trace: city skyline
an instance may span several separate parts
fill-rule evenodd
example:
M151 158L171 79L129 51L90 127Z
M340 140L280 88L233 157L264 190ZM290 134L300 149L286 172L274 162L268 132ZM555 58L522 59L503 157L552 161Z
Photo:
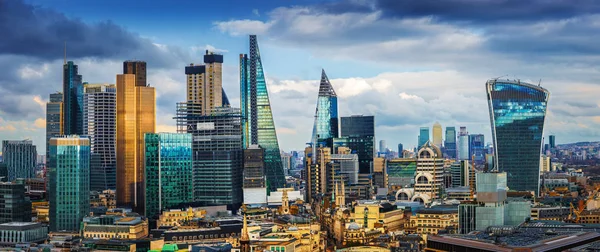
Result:
M600 135L600 118L598 101L592 95L600 91L594 77L596 61L584 55L600 53L598 46L590 46L586 52L577 50L577 45L588 40L584 38L592 27L586 24L599 18L590 14L597 6L580 7L564 6L565 13L559 14L523 3L514 6L507 4L496 7L508 11L518 8L529 8L537 14L535 19L515 14L496 14L486 18L473 15L460 15L452 11L431 14L438 18L430 18L379 1L370 6L354 2L331 2L323 4L303 0L298 6L278 8L275 3L257 2L254 7L243 3L226 16L208 15L199 19L198 34L183 35L181 39L162 25L150 30L151 20L133 20L120 11L108 15L106 7L99 8L100 2L91 1L89 5L98 9L93 16L91 9L78 3L65 4L59 1L11 1L2 4L7 6L5 15L20 21L15 15L28 16L28 23L44 27L64 21L66 31L89 30L76 38L92 38L105 35L103 29L123 32L110 36L101 44L59 36L54 33L36 31L51 38L50 49L54 46L56 50L25 50L9 38L0 54L0 63L7 66L0 82L7 99L0 104L0 138L13 140L30 138L38 148L38 153L45 153L45 108L49 93L62 90L63 46L67 41L67 59L77 65L84 82L97 83L114 82L114 75L121 72L123 60L138 59L148 62L148 83L157 89L157 116L157 132L175 132L174 104L185 99L185 76L180 69L192 62L199 62L206 49L224 54L223 87L232 104L239 104L238 54L247 51L247 34L256 33L261 39L261 51L281 150L302 150L312 129L314 112L303 108L315 106L321 68L327 69L328 77L339 98L339 116L375 115L376 141L386 140L390 147L402 142L407 150L415 146L419 126L431 127L436 120L443 126L466 127L471 134L481 133L492 140L488 115L486 108L485 80L507 74L502 78L517 79L536 84L550 90L553 98L548 108L544 136L557 135L557 144L598 139ZM389 26L395 16L399 25L394 31L412 31L402 36L384 32L370 38L355 38L351 33L377 31ZM157 1L152 1L142 8L157 10L160 6L171 12L184 10L176 6L165 6ZM364 24L352 26L342 22L345 18L369 18ZM12 22L4 33L13 39L20 25ZM575 35L576 41L557 40L551 44L540 42L567 35ZM48 8L49 21L45 24L37 8ZM184 11L181 19L172 19L171 26L193 18ZM529 35L528 31L545 24L548 28L536 35ZM308 20L316 22L310 30L298 26ZM333 30L322 25L328 17ZM504 37L495 33L511 32L512 37ZM437 39L450 42L417 43ZM488 64L490 56L502 64ZM35 36L30 43L37 45L42 42ZM121 38L128 42L118 45L113 42ZM537 43L543 50L527 46ZM315 43L306 43L308 38L315 38ZM486 8L493 4L483 4L477 8ZM118 3L107 1L108 7ZM496 23L512 19L502 25ZM298 33L306 37L299 40ZM467 56L472 52L480 56ZM470 25L460 24L470 20ZM419 58L412 51L420 52Z

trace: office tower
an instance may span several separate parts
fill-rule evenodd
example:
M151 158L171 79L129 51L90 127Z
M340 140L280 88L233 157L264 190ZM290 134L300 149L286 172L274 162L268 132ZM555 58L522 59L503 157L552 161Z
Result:
M331 148L333 144L333 138L338 138L339 136L338 108L337 103L337 96L323 68L322 70L315 114L315 119L312 136L312 142L315 147L313 150L321 146Z
M384 140L380 140L379 143L379 152L381 153L385 153L387 148L386 141Z
M291 169L292 165L292 158L290 154L283 152L281 154L283 168L284 170L284 174L287 176L289 176L289 170Z
M386 161L386 168L388 179L388 183L390 187L394 186L403 187L412 187L414 184L414 180L416 173L416 159L412 158L399 158Z
M229 103L222 87L222 71L223 55L215 54L207 50L204 56L204 61L205 65L198 65L190 64L190 66L185 67L185 73L187 77L187 102L197 104L202 108L202 114L205 115L209 114L216 107L220 107L224 106L224 100Z
M240 55L240 84L241 108L243 139L243 145L245 149L250 145L258 144L265 152L265 160L267 181L269 190L273 191L285 185L285 179L281 161L280 153L271 106L269 101L268 92L256 35L250 35L250 41L249 46L250 50L249 55L243 54Z
M64 113L63 116L63 134L68 135L75 134L79 135L83 133L83 89L82 76L78 74L78 66L71 61L64 63L63 70L63 109Z
M446 157L450 159L456 159L457 157L457 149L456 136L456 132L455 127L446 127L445 137L446 136L444 143Z
M460 127L460 130L458 136L458 143L457 141L458 149L458 160L470 160L469 153L469 135L466 129L466 127Z
M474 159L477 163L483 163L485 160L485 148L484 135L482 134L471 134L468 136L469 142L469 155L470 159Z
M143 188L144 174L144 133L155 133L156 101L155 88L147 86L136 86L136 75L132 74L119 74L116 79L117 93L116 91L117 107L116 146L117 154L117 205L133 208L136 212L141 213L144 211L144 192Z
M439 122L435 122L432 129L432 143L440 148L442 147L442 138L443 140L442 133L442 127L440 123Z
M192 144L193 156L193 170L194 198L196 202L201 202L208 205L229 205L236 209L242 202L242 178L243 156L241 129L241 117L239 108L223 107L217 107L208 115L200 114L201 108L195 103L177 103L177 132L192 134L194 140ZM278 154L279 164L281 164L281 158Z
M49 197L50 207L49 211L50 227L50 231L79 231L80 224L84 217L90 213L90 192L89 188L90 176L90 142L89 138L72 135L65 137L59 137L51 138L50 143L50 156L48 168L49 176Z
M144 141L145 143L145 192L146 196L145 211L145 216L152 218L157 218L163 210L169 209L182 203L188 203L193 202L192 149L192 135L187 133L146 133Z
M475 172L472 168L470 164L469 160L463 160L457 161L452 163L450 167L451 172L452 176L452 184L451 182L452 187L468 187L475 186Z
M547 104L549 96L549 91L541 87L519 81L513 81L493 79L486 82L487 93L495 155L495 167L498 171L507 173L508 181L508 187L513 190L522 191L532 191L539 194L539 181L540 151L542 147L542 138Z
M135 75L135 86L144 87L148 86L147 85L147 77L146 62L142 61L130 60L123 62L123 74L131 74Z
M385 165L386 163L386 159L381 157L376 157L373 162L372 183L375 188L388 188L388 175L386 171Z
M349 185L354 185L358 184L359 178L358 174L359 166L358 155L354 154L344 153L342 154L331 154L328 165L332 165L331 169L328 173L333 179L330 181L328 189L330 193L333 187L331 187L335 181L343 181ZM335 174L330 174L333 172Z
M418 144L417 149L420 149L425 143L429 141L429 128L427 127L420 127L420 132L418 138Z
M359 173L367 174L371 172L371 166L375 153L374 147L375 141L375 129L374 116L353 115L349 117L341 117L341 135L343 138L347 138L347 146L351 149L353 153L357 154L359 159Z
M8 167L6 163L2 162L0 162L0 182L8 182Z
M37 153L36 147L31 140L24 140L20 141L12 140L2 140L2 154L3 162L8 166L8 181L13 181L19 178L34 178L36 165Z
M0 198L3 200L0 200L0 223L17 222L32 222L32 204L30 200L26 195L26 191L25 184L21 184L12 182L0 182Z
M57 136L63 135L63 95L61 92L58 92L50 94L49 101L46 105L46 157L50 156L49 155L49 142L50 138Z
M399 143L398 146L398 158L403 158L403 153L404 149L403 148L403 144Z
M327 164L331 162L331 149L328 147L321 147L314 151L311 149L314 147L309 147L305 148L306 157L305 160L306 182L306 201L313 204L313 200L318 199L318 196L327 193L328 185L328 177L331 178L330 174L328 174ZM317 157L312 157L313 153L316 153ZM343 117L342 119L342 125L343 123Z
M416 171L413 201L418 201L427 204L441 197L441 191L444 186L443 178L444 170L443 172L444 160L440 148L427 141L419 150L417 156Z
M550 150L554 149L556 148L555 135L549 135L549 146Z
M90 167L90 190L94 191L113 190L117 189L116 182L117 177L116 164L116 86L113 84L86 84L84 87L84 122L84 134L90 138L90 148L91 152Z
M267 194L265 170L264 154L264 150L257 145L251 145L246 149L244 150L243 177L243 190L244 204L267 204Z

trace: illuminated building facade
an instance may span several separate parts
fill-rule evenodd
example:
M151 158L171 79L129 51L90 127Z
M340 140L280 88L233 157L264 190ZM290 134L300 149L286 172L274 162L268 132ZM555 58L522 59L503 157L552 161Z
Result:
M216 107L221 107L227 99L222 88L222 73L223 55L211 53L207 50L204 56L204 61L205 65L197 65L191 64L185 68L185 72L187 79L187 102L190 103L199 104L203 115L209 114Z
M339 134L338 108L337 103L337 96L323 68L322 71L316 108L314 126L312 136L312 140L313 146L318 147L322 146L331 148L333 145L333 138L338 138Z

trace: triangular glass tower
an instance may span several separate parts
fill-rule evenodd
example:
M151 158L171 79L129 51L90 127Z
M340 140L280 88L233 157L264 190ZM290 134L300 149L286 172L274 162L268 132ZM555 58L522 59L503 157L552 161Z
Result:
M338 138L339 130L337 96L324 70L322 70L318 96L315 114L315 120L313 129L312 140L313 146L318 147L322 146L333 148L333 138Z
M264 157L265 165L265 169L269 190L272 191L285 186L285 179L279 146L274 123L264 74L257 41L256 35L250 35L250 51L249 55L244 54L240 55L240 76L241 98L243 138L244 148L246 148L250 145L258 145L266 151Z

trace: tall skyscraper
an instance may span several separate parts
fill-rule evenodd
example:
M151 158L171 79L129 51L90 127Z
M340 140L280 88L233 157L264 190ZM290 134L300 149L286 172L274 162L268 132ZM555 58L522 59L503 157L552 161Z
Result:
M144 176L144 133L155 133L156 101L155 90L153 87L136 85L136 75L132 74L119 74L116 79L117 91L116 95L117 103L117 123L116 130L117 134L116 138L117 162L117 205L131 207L139 213L143 213L145 204L143 184Z
M136 76L135 82L135 86L138 86L143 87L147 86L147 77L146 62L142 61L130 60L123 62L123 74L132 74Z
M461 126L460 129L458 136L458 160L468 160L470 159L469 154L469 135L466 128L467 127Z
M169 209L179 204L193 202L192 141L192 135L187 133L147 133L145 136L145 195L146 193L145 215L150 218L157 218L163 210ZM219 187L218 183L213 186Z
M265 150L265 160L267 181L269 190L273 191L285 185L285 179L281 160L280 153L269 97L256 35L250 35L249 51L249 55L243 54L240 55L240 83L241 88L240 93L241 98L243 141L244 149L253 144L257 144Z
M83 132L83 89L82 76L78 74L78 66L71 61L67 61L63 67L63 112L64 110L63 119L63 133L66 135L70 135L74 134L81 135Z
M446 127L445 137L446 136L444 143L445 151L446 156L451 159L456 159L457 157L457 152L456 135L456 131L455 127Z
M84 122L84 134L90 138L91 159L90 162L90 190L95 191L101 191L109 189L115 190L117 177L116 168L116 88L115 84L86 84L84 87Z
M432 129L432 143L440 148L442 147L442 138L443 140L442 133L442 127L440 123L439 122L435 122Z
M50 156L48 169L49 175L49 198L50 206L49 210L50 228L51 231L79 231L80 224L84 217L90 213L90 192L89 188L90 176L89 164L90 158L90 143L89 138L72 135L67 137L61 137L51 138L50 143Z
M549 148L552 149L556 148L555 135L549 135Z
M441 197L441 191L444 186L443 175L444 177L444 160L440 148L432 144L428 141L420 148L417 154L416 169L414 192L415 192L412 201L419 201L424 203L428 203Z
M24 140L20 141L12 140L2 140L2 154L3 162L8 166L8 182L13 181L19 178L34 178L36 165L37 153L36 147L31 140Z
M61 92L58 92L50 94L49 101L46 106L46 157L49 157L49 142L50 138L57 136L63 135L63 95Z
M507 173L507 184L510 189L521 191L532 191L539 194L539 183L540 151L542 147L542 138L549 92L542 87L518 81L513 81L493 79L486 82L486 86L495 156L495 166L498 171Z
M251 145L246 149L244 150L243 177L243 190L244 204L266 204L267 194L265 170L264 154L264 150L257 145Z
M193 135L192 149L193 153L193 174L194 201L209 205L229 205L233 208L239 207L242 202L242 180L243 156L241 129L241 117L239 108L222 107L214 108L209 115L202 115L200 107L196 104L190 103L177 103L177 129L179 133L189 133Z
M196 65L192 64L184 69L187 77L187 99L188 103L192 103L199 104L204 115L211 113L214 108L224 106L224 102L227 98L222 87L222 71L223 55L211 53L207 50L204 56L204 61L205 65Z
M427 127L420 127L420 132L418 138L418 144L417 149L418 149L422 146L427 142L429 141L429 137L430 133L429 132L429 128Z
M403 158L403 152L404 150L403 145L404 144L400 143L398 145L398 156L399 158Z
M339 138L339 132L338 110L337 101L337 96L324 70L322 71L315 114L315 119L312 138L313 145L317 147L322 146L331 148L333 144L333 138Z
M479 163L484 163L485 161L485 148L484 135L482 134L472 134L468 136L469 140L469 158L474 160Z
M359 163L359 173L366 174L371 173L371 164L375 155L375 129L374 116L353 115L349 117L341 117L341 136L347 139L347 146L351 149L353 153L358 155Z
M0 200L0 223L17 222L32 222L32 217L31 213L32 211L32 204L29 198L26 194L25 184L18 183L12 182L0 182L0 198L3 200Z
M387 152L387 145L385 140L380 140L379 143L379 152L383 153Z

